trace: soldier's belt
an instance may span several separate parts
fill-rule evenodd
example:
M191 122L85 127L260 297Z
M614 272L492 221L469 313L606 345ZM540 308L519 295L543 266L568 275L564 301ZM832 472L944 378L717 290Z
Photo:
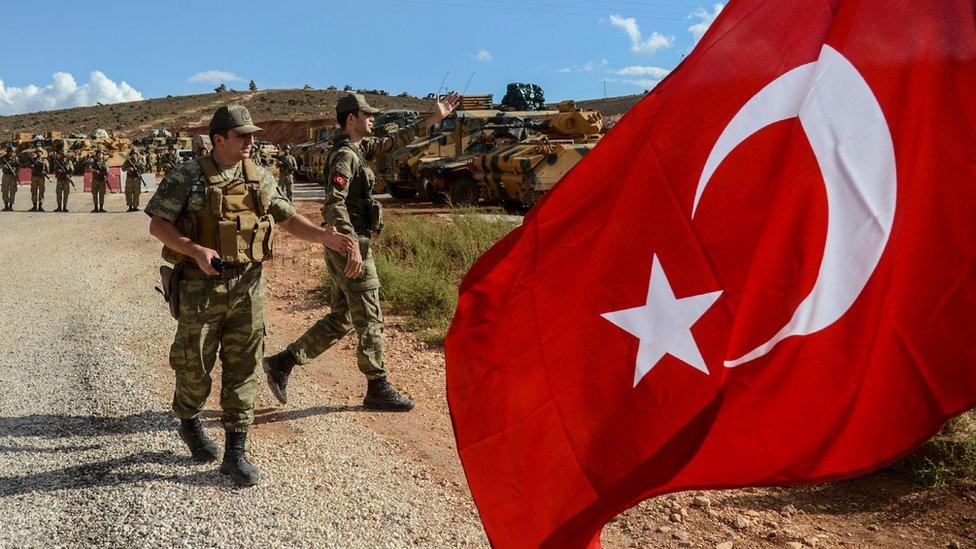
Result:
M232 264L224 263L224 269L216 276L212 276L208 275L199 269L195 262L190 261L187 264L183 274L184 278L197 280L204 279L217 279L224 280L237 278L243 275L250 265L254 268L259 269L262 267L260 262L237 264Z

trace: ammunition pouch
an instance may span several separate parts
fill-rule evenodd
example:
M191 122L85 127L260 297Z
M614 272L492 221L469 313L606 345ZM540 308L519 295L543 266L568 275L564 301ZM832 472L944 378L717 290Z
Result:
M174 319L179 320L180 300L179 286L182 279L183 271L184 267L183 263L179 263L172 267L166 266L160 266L161 287L156 288L162 295L169 308L170 314Z
M382 217L382 205L378 202L372 199L369 201L370 215L370 229L372 233L380 234L384 225Z

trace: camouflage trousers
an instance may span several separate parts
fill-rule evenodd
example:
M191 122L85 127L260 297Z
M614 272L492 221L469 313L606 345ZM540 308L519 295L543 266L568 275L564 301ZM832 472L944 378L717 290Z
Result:
M46 189L46 180L44 176L32 176L31 179L30 189L31 195L31 200L34 205L42 205Z
M243 432L253 423L258 364L264 354L264 299L266 288L261 265L256 263L245 266L239 275L210 279L197 269L188 269L180 285L180 318L169 358L176 380L172 409L179 418L191 418L201 414L211 390L212 381L211 374L218 356L221 362L221 381L220 404L223 411L222 422L225 430Z
M289 200L292 200L293 194L293 190L294 176L290 174L288 175L283 175L279 177L278 184Z
M294 356L299 364L306 364L327 350L355 327L357 334L357 363L361 372L370 380L385 377L387 372L382 358L383 342L383 318L379 300L379 281L372 252L367 249L364 261L364 274L356 279L348 279L344 274L346 259L345 255L326 249L326 266L334 284L329 314L318 321L297 340L287 347Z
M55 186L57 206L59 208L67 208L68 200L68 196L70 192L70 180L62 178L58 178Z
M127 207L132 208L139 208L140 204L141 186L141 178L135 178L127 177L125 185L125 195Z
M2 183L0 183L0 190L2 190L2 199L4 203L13 203L15 198L16 193L18 186L18 181L15 175L5 174L2 177Z
M91 190L94 208L103 210L107 184L105 180L93 178L91 182Z

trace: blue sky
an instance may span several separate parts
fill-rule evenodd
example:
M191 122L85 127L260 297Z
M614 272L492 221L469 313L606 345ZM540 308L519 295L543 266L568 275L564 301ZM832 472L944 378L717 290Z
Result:
M713 1L681 0L376 0L345 2L303 0L126 2L118 1L69 1L4 2L3 38L8 53L0 58L0 114L210 91L221 81L240 89L252 78L260 88L342 85L424 95L437 89L448 73L446 88L461 90L474 72L468 93L492 93L499 100L508 82L532 82L543 86L548 100L598 98L606 92L611 96L636 93L652 86L688 52L722 5Z

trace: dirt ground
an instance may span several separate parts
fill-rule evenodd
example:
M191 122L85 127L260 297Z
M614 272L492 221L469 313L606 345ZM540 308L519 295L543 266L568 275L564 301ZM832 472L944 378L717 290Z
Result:
M604 530L605 547L889 547L976 547L976 486L958 486L928 490L919 488L892 471L888 470L849 481L806 487L684 493L648 500L617 518ZM402 317L388 316L385 330L386 358L393 383L419 402L416 409L404 421L388 422L383 415L350 414L350 420L364 423L409 455L432 479L470 498L454 444L445 393L445 367L443 349L426 345L405 329ZM323 268L320 248L283 235L276 258L269 266L268 353L276 352L328 311L317 290ZM355 341L349 336L310 365L295 370L295 385L312 385L315 400L328 406L358 406L365 385L355 366ZM299 210L314 221L322 220L315 201L299 202ZM429 205L424 210L396 209L392 215L429 214Z

